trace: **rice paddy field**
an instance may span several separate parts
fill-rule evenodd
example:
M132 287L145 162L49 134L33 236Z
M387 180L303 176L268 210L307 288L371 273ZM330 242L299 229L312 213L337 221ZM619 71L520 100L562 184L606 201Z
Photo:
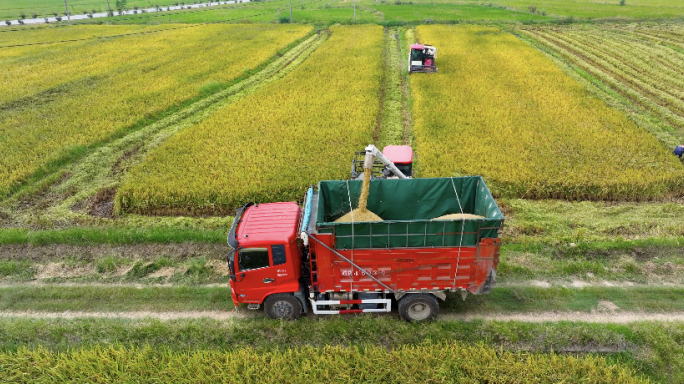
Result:
M522 32L566 61L589 81L602 87L607 96L626 101L643 126L668 146L678 145L684 138L684 77L680 69L684 58L684 45L682 41L684 30L680 24L650 24L638 25L632 24L593 27L587 26L578 26L567 28L537 28L523 29Z
M606 106L601 100L588 95L584 87L569 77L541 53L515 37L497 28L477 27L420 26L416 31L418 39L441 47L440 55L447 62L436 75L412 78L415 142L418 153L423 153L419 163L421 177L436 177L473 174L483 174L500 195L534 198L599 199L649 199L673 193L682 193L682 165L649 133L640 128L622 113Z
M153 119L166 111L203 94L227 86L232 81L270 59L280 50L302 38L312 30L306 26L280 27L252 27L216 25L167 30L140 31L139 27L131 27L131 32L149 32L108 39L94 38L103 27L78 27L85 37L78 37L80 32L69 33L69 38L81 41L7 48L2 49L1 102L3 112L0 118L0 149L3 153L1 160L0 191L6 192L48 164L70 156L76 151L130 130L145 119ZM48 42L40 38L51 30L27 31L29 36L17 33L2 41L6 44ZM250 49L252 61L229 60L232 53ZM262 40L256 40L251 36L258 30ZM184 42L185 46L169 43L173 41ZM229 37L233 43L220 44ZM117 27L118 34L127 30Z
M303 195L305 187L322 179L338 179L347 176L348 164L337 159L372 140L379 108L379 93L382 63L374 59L382 55L382 28L378 26L347 27L337 26L330 29L331 37L293 73L234 104L218 111L205 121L174 137L136 168L132 169L117 195L117 209L139 213L192 212L230 212L247 200L264 201L294 200Z
M357 0L355 24L353 2L333 0L293 0L293 25L287 0L268 0L171 11L151 12L44 25L18 26L20 15L64 13L62 0L0 1L0 20L15 20L0 26L0 381L12 383L57 382L298 382L684 383L684 163L671 152L684 141L684 6L673 0L580 1L576 0L409 1ZM234 208L249 202L300 201L308 186L326 179L348 180L353 153L368 145L411 145L414 151L414 178L483 175L505 217L496 286L488 295L448 294L436 321L418 324L403 322L397 314L308 315L294 322L274 321L231 301L226 239ZM417 41L437 46L437 74L407 74L408 47ZM73 12L107 9L106 0L69 0ZM176 3L128 0L129 9Z

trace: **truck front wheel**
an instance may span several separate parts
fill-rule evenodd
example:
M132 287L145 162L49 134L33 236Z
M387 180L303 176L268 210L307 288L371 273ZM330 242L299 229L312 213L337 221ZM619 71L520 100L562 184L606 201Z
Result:
M434 320L438 314L439 310L439 305L435 296L430 294L406 294L398 301L398 311L401 318L409 322L421 322Z
M264 309L267 316L273 319L278 319L293 320L299 318L303 311L302 306L298 299L290 294L276 294L268 297L264 303Z

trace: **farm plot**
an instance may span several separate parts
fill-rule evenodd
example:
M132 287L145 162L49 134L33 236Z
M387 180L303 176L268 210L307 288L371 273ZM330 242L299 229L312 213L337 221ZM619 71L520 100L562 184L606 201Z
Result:
M600 26L544 27L533 27L520 29L523 33L552 50L595 84L630 104L629 109L642 112L642 117L637 119L641 125L650 130L670 148L680 144L684 138L684 73L682 69L684 62L684 26L663 24L625 25L604 24Z
M532 198L603 199L624 199L641 200L682 192L684 168L652 135L638 127L619 111L610 108L565 74L541 53L511 35L494 28L485 27L421 26L417 30L420 40L433 43L440 48L438 74L411 76L414 101L414 132L421 177L449 176L463 174L481 174L491 181L494 191L501 195Z
M264 202L299 199L307 186L320 180L348 177L349 156L372 141L373 133L379 111L380 86L382 69L382 26L361 26L338 26L331 28L331 37L294 71L282 79L263 87L240 101L220 109L201 123L176 135L149 156L145 162L130 171L116 196L116 209L132 212L162 214L173 213L196 214L228 212L248 201Z
M92 26L71 27L90 39L74 42L0 49L0 153L0 195L49 164L82 152L84 148L125 132L137 125L152 121L183 102L215 92L274 56L279 51L311 32L311 26L241 25L207 25L107 39L93 38ZM141 27L131 27L131 31L139 31ZM249 58L243 55L249 50ZM94 27L99 32L103 27Z

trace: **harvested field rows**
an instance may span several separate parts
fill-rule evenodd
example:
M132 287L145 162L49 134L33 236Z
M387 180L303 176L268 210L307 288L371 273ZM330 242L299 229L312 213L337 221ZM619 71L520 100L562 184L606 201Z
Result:
M684 64L684 27L677 25L647 25L618 25L555 27L525 27L522 32L558 54L565 60L590 75L617 94L633 103L637 108L655 116L650 125L663 126L652 131L668 146L674 147L684 141L684 74L681 69Z
M0 153L0 194L5 193L20 182L52 162L82 153L84 148L126 131L138 124L159 118L164 112L189 100L218 91L240 76L264 63L282 49L302 38L311 31L311 26L282 26L206 25L174 30L110 39L93 39L76 42L0 49ZM68 31L81 31L86 38L103 31L100 27L76 26ZM250 50L250 60L234 57L234 52ZM129 27L138 32L141 27Z
M312 54L302 65L282 79L266 86L238 102L221 109L201 123L173 137L157 150L151 153L145 162L131 170L117 194L117 209L129 212L163 214L181 213L185 214L226 213L248 201L262 202L295 200L303 196L306 186L322 180L348 177L348 161L341 161L371 142L379 108L382 61L382 26L336 26L331 29L331 37Z
M415 147L420 156L419 175L423 177L481 174L491 183L494 191L500 195L530 198L555 198L609 200L616 199L645 200L672 194L682 194L684 168L654 137L637 126L621 113L608 107L600 100L588 94L583 86L571 79L543 55L513 36L491 27L476 27L422 26L417 29L419 39L436 45L440 48L439 73L426 76L412 76Z

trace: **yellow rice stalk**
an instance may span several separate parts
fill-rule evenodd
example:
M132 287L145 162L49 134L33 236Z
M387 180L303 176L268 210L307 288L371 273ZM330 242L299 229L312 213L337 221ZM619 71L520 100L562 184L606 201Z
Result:
M332 26L330 38L296 69L285 77L263 87L239 101L221 109L198 125L178 134L150 155L144 163L132 169L117 194L117 205L125 211L143 213L182 213L186 214L227 213L249 201L262 202L295 200L301 197L308 186L321 180L348 178L350 160L354 152L371 142L379 104L383 29L379 26Z
M419 40L437 45L439 73L429 75L411 75L411 82L414 100L413 110L415 145L420 156L419 169L421 177L481 174L490 181L495 193L531 198L620 199L641 200L682 193L684 182L684 169L679 161L650 134L638 127L619 111L610 108L565 74L540 52L515 37L496 28L476 26L422 26L417 28Z
M280 50L311 32L311 26L247 25L204 25L174 30L114 38L0 49L0 189L0 195L51 162L73 155L83 148L122 133L132 126L154 119L161 113L230 82L272 57ZM1 45L55 40L65 30L65 38L81 38L168 28L172 26L141 27L137 26L116 26L111 29L100 26L75 26L67 28L53 28L36 31L13 32L6 41L4 36Z

